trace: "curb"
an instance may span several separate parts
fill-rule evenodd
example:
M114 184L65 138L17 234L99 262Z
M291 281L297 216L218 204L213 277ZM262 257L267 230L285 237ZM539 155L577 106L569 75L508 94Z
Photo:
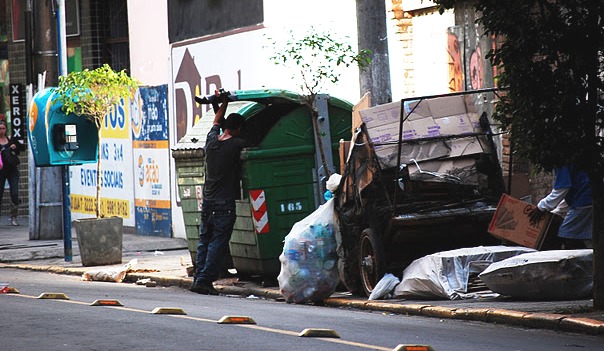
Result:
M591 335L604 335L604 322L590 318L576 317L560 314L524 312L495 308L454 308L438 306L427 304L399 304L366 300L359 298L330 297L324 300L324 306L386 312L397 314L484 322L489 323L510 325L530 328L590 334ZM279 292L272 289L217 285L216 289L220 292L227 295L254 296L283 302L283 297ZM192 278L167 277L144 273L128 273L123 281L131 283L147 278L155 281L160 286L174 286L189 290L192 283ZM46 272L69 275L81 275L89 269L86 268L66 268L54 266L40 266L24 264L10 264L0 263L0 268L11 268Z
M405 305L398 305L390 303L356 300L351 300L339 298L329 298L325 300L325 306L352 308L376 311L389 312L404 315L409 315L477 321L481 322L510 325L538 329L543 329L599 335L604 335L604 322L592 319L558 314L523 312L502 309L476 308L452 308L428 305L411 304Z

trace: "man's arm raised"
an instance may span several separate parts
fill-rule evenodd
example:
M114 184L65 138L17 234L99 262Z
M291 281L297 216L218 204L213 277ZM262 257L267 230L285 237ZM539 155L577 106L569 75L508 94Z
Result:
M215 117L213 123L214 125L218 124L222 127L224 126L226 110L228 105L228 96L224 95L225 94L220 94L219 90L216 90L215 93L216 96L221 99L221 104L215 114Z

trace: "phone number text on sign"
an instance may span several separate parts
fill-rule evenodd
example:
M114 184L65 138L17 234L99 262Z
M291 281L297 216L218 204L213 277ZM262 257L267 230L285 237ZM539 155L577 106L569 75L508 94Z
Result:
M102 160L112 160L116 162L124 162L124 156L123 145L114 143L111 145L105 142L101 144L101 156Z
M129 201L120 199L102 198L101 201L101 212L106 216L118 216L124 218L130 218L130 205ZM95 214L96 208L96 198L93 196L70 194L71 202L71 211L88 214Z

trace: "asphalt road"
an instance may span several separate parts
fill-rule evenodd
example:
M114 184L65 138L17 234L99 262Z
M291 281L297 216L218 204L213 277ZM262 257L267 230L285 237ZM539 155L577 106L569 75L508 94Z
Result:
M6 282L19 290L21 294L0 294L0 317L4 324L0 328L1 348L13 350L165 350L169 349L194 350L391 350L400 344L429 344L436 350L604 350L604 337L519 328L475 322L397 315L353 310L300 305L236 296L202 296L177 287L157 287L149 288L139 285L122 283L84 282L80 277L2 268L0 272L0 282ZM299 337L300 332L307 328L333 329L341 338ZM217 324L223 316L249 316L258 324ZM187 315L150 313L158 307L181 308ZM119 301L124 307L89 306L98 299ZM70 300L36 298L43 292L64 293Z

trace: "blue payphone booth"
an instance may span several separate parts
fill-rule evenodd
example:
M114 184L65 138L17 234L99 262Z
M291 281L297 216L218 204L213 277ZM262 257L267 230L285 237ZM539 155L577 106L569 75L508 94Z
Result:
M35 94L28 112L28 140L33 153L36 166L78 165L98 162L98 136L97 129L94 123L84 116L78 116L74 114L65 114L62 109L63 105L57 100L53 88L47 88Z

